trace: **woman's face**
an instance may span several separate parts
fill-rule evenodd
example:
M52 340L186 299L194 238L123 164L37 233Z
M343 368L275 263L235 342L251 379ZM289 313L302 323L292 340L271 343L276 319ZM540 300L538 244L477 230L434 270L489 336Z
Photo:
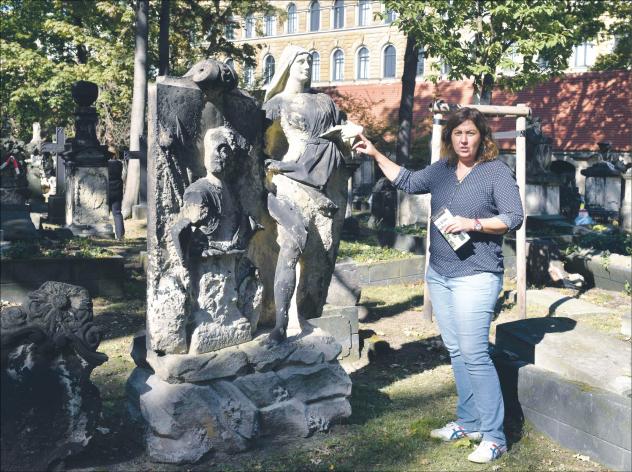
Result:
M303 83L307 82L310 78L311 72L311 55L306 53L304 54L299 54L295 59L290 68L289 74L291 78L300 82Z
M481 140L481 135L478 129L472 120L467 120L452 130L451 139L452 146L459 160L468 161L475 159L476 157Z

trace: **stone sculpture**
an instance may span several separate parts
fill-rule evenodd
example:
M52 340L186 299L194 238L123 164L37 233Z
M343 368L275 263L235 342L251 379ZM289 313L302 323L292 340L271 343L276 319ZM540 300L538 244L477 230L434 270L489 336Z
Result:
M272 192L268 196L268 210L277 223L279 252L275 275L274 297L276 308L276 322L270 338L278 342L287 336L301 331L301 317L312 318L321 314L334 268L345 213L344 209L347 201L347 182L349 174L344 161L349 158L351 140L361 132L362 128L349 122L328 95L309 90L311 71L311 57L308 51L298 46L288 46L282 53L280 64L267 91L263 108L270 123L266 133L266 149L273 158L266 161L266 169L271 175ZM294 320L288 329L290 310ZM301 271L300 266L310 268Z
M211 58L196 64L184 77L161 77L149 89L148 229L148 303L146 335L136 337L132 354L137 366L127 383L131 414L145 423L145 440L150 458L169 463L195 462L211 450L232 452L247 449L262 435L304 437L350 415L351 380L337 362L342 346L318 327L279 343L271 342L267 329L259 327L265 301L265 287L272 291L277 253L273 245L278 229L267 210L262 151L264 114L254 99L236 88L237 78L232 67ZM310 197L332 208L345 198L332 200L324 188L309 187ZM321 185L329 187L326 172Z
M58 282L46 282L38 290L31 292L22 306L3 307L0 317L1 321L2 459L2 470L46 470L69 455L76 453L87 445L95 431L100 413L101 404L98 390L89 379L93 369L107 360L107 356L96 351L100 342L100 333L93 321L92 303L87 290L81 287Z

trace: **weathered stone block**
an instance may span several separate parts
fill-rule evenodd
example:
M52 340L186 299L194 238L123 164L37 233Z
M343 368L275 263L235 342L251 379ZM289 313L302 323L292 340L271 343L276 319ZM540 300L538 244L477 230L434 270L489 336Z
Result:
M295 366L286 367L278 371L278 375L283 381L291 397L298 399L304 402L313 402L325 398L337 396L346 396L351 394L351 382L349 377L339 364L330 364L327 363L311 367Z
M257 372L252 374L240 377L235 380L235 386L239 388L257 407L263 407L271 405L275 403L287 400L289 395L280 378L275 372Z
M353 262L347 262L336 264L328 290L326 302L328 304L342 306L355 305L359 300L361 293L361 289L359 284L359 280L357 264Z
M147 351L147 361L155 371L157 376L168 383L201 382L237 375L247 369L248 360L247 355L236 347L232 347L217 351L198 355L180 354L169 354L161 356L152 351Z
M290 399L261 409L260 411L262 436L273 435L277 437L305 437L309 436L310 432L306 417L306 408L303 403L295 399Z
M351 414L351 407L349 401L345 398L334 398L330 399L326 399L313 403L308 404L306 408L306 413L308 425L310 430L321 431L327 431L332 424L350 416Z

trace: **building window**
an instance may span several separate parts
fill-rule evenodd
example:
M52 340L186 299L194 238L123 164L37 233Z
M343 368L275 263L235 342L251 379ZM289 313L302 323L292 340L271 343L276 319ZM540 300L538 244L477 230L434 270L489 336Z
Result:
M314 0L310 5L309 9L310 23L310 32L319 31L320 25L320 5L318 0Z
M339 49L334 52L333 57L333 68L332 81L340 81L344 80L344 54L342 50Z
M235 38L235 26L236 26L233 18L231 17L225 26L225 35L226 39L230 40L234 40Z
M314 82L319 82L320 80L320 56L318 52L317 51L313 51L311 52L312 60L311 81Z
M397 17L397 13L393 10L389 10L387 9L385 13L385 17L384 17L386 25L387 24L389 24L393 22Z
M344 1L342 0L336 0L333 7L334 17L334 29L340 29L344 28L344 14L345 16Z
M423 76L424 72L424 51L422 47L420 47L419 50L417 60L417 68L416 75L419 76Z
M447 78L450 72L450 67L445 60L442 60L440 66L440 74L442 78Z
M370 0L358 0L358 26L366 26L370 24L371 16L371 7Z
M581 68L591 67L594 63L595 56L594 51L594 46L589 43L584 43L573 48L573 59L572 63L574 67Z
M244 82L248 87L252 87L254 84L254 68L251 66L246 66L244 69Z
M287 34L297 33L297 10L295 4L291 3L288 7L287 12Z
M265 15L264 18L264 36L274 36L276 31L276 16L270 15Z
M264 85L268 85L271 81L274 75L275 71L275 60L273 56L269 55L264 59Z
M252 14L248 14L245 19L245 38L252 38L254 37L255 25L255 20Z
M383 78L394 78L396 75L396 51L394 45L388 45L384 50L384 61Z
M369 51L366 47L362 47L358 50L357 57L357 79L369 79Z

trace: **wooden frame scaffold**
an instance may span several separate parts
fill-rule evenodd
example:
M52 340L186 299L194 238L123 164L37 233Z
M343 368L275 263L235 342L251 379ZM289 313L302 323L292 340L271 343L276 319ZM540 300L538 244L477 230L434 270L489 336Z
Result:
M525 208L526 184L526 119L531 116L531 109L524 104L513 106L479 105L455 105L440 100L430 103L430 109L433 114L433 122L431 146L431 164L440 159L441 141L441 135L444 124L443 115L465 107L476 109L487 116L498 117L516 117L516 130L515 134L516 144L516 179L519 189L523 212ZM526 214L523 224L516 232L516 263L517 285L517 304L521 319L526 319ZM432 307L430 298L424 290L424 319L432 321ZM429 246L431 221L429 217L427 229L425 267L426 272L429 264ZM502 133L502 139L507 138L506 133ZM495 137L500 138L500 133Z

